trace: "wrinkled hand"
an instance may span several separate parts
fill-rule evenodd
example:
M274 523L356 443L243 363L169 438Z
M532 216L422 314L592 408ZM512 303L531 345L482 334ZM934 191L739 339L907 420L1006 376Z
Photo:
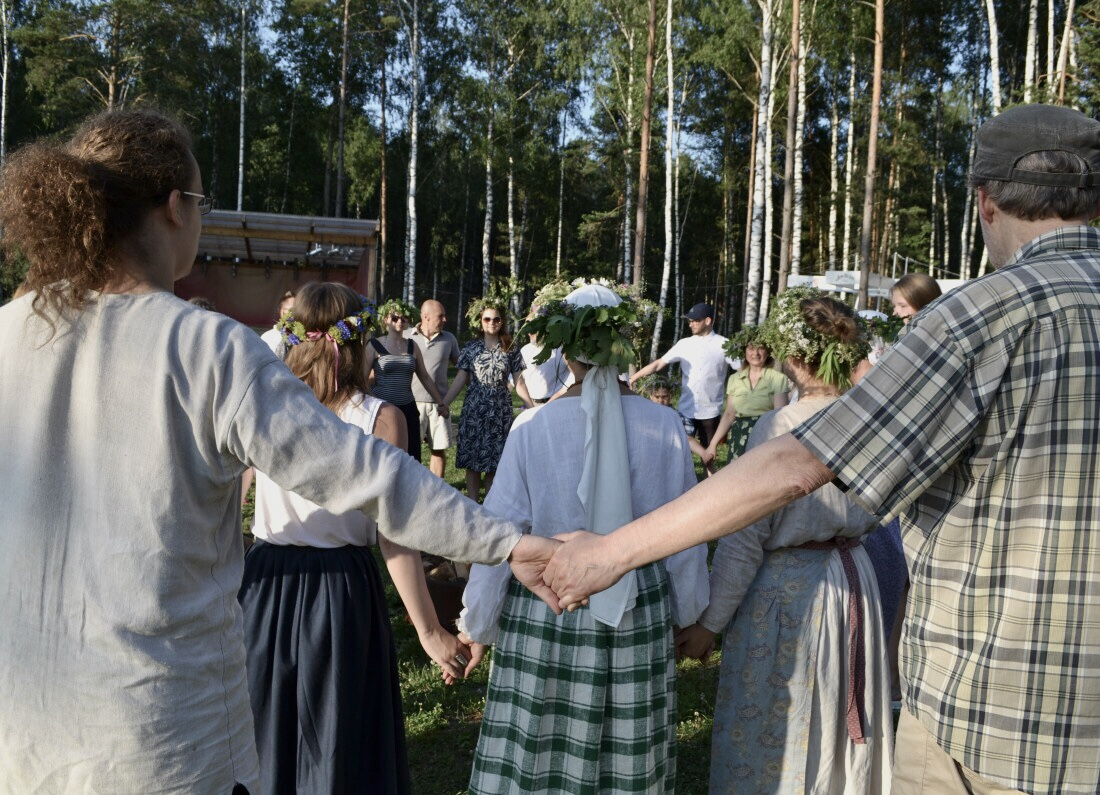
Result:
M694 624L678 631L675 636L676 661L686 657L696 659L703 663L707 662L713 653L715 646L715 634L699 624Z
M470 675L485 656L489 646L475 641L465 633L459 633L458 639L468 646L471 652L471 656L465 669L464 676L468 677Z
M611 586L627 572L615 567L604 546L609 537L594 534L584 530L555 536L555 539L565 542L554 555L543 576L558 597L558 604L571 612L588 601L588 597Z
M464 677L468 663L473 653L466 643L445 630L440 625L427 631L420 636L420 642L425 651L441 669L443 678L446 684L450 685Z
M509 561L513 575L534 594L544 601L555 614L561 614L562 610L555 592L546 581L544 573L548 563L560 545L560 541L533 535L524 535L512 550Z

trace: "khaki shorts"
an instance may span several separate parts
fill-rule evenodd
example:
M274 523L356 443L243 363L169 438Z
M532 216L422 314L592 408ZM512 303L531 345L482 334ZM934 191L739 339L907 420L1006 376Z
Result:
M454 443L455 434L453 424L449 418L445 418L440 415L437 404L429 402L416 402L420 421L420 429L421 441L427 442L432 451L442 451L451 447Z

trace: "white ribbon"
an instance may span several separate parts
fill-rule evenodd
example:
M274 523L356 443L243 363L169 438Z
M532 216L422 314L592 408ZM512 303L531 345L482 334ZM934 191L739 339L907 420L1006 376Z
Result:
M625 421L622 409L618 369L614 367L592 366L581 384L581 407L585 417L585 437L582 470L577 494L586 512L587 531L605 535L633 520L630 477ZM609 626L617 627L626 611L634 606L637 594L637 580L634 571L628 573L613 586L590 597L589 607L595 619ZM610 289L597 285L588 285L572 292L565 300L575 306L615 306L622 300Z

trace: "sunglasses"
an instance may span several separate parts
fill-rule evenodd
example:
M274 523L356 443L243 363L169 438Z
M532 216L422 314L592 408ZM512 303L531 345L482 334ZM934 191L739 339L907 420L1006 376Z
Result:
M502 318L496 317L482 317L482 323L498 324L502 322Z
M408 322L408 318L402 315L391 314L389 317L390 321L395 323L398 322Z

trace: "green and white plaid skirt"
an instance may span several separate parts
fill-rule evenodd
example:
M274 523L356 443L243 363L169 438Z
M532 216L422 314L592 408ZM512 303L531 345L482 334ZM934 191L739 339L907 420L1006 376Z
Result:
M565 795L593 795L609 793L673 793L675 782L676 693L673 638L666 577L662 564L652 564L637 571L639 593L635 607L625 613L619 628L610 628L594 620L587 608L557 616L513 578L501 621L501 632L493 653L487 701L473 767L469 793L561 793Z

